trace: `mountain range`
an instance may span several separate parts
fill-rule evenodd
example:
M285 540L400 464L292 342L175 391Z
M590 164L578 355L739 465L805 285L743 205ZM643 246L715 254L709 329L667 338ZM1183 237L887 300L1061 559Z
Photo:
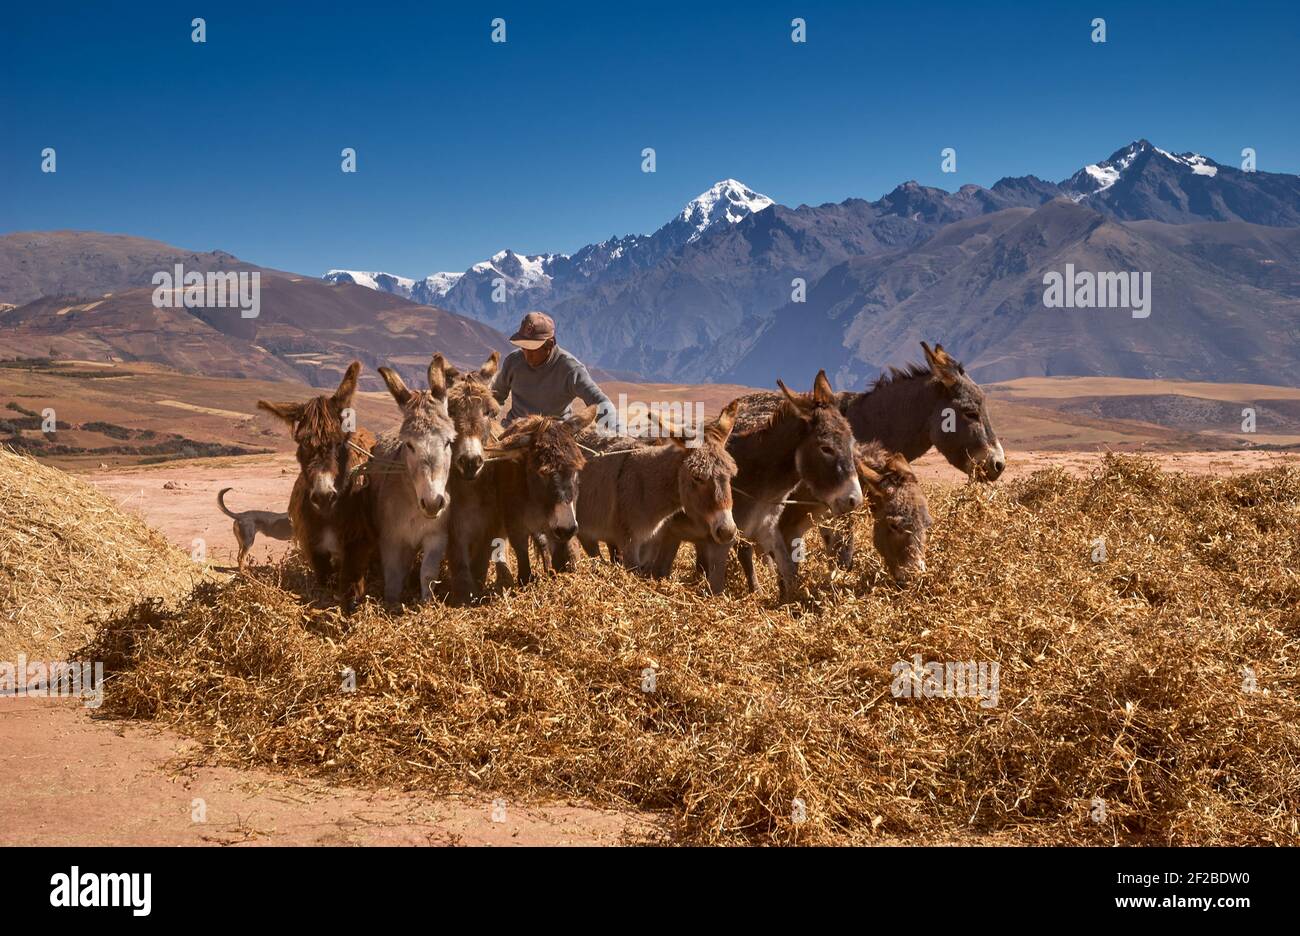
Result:
M150 361L216 376L294 377L322 387L333 382L352 355L366 362L370 389L376 365L393 360L405 375L418 379L429 350L439 346L459 364L475 364L506 343L523 312L540 307L555 316L562 344L600 373L679 383L722 382L768 387L777 375L799 385L824 366L840 387L859 387L888 368L915 358L918 340L943 343L982 382L1025 376L1098 375L1300 385L1300 176L1236 168L1195 153L1174 154L1139 139L1057 183L1026 175L948 191L907 181L878 199L787 207L731 178L714 184L653 233L615 236L573 252L527 255L506 249L460 273L440 272L420 279L383 272L332 270L322 279L262 267L221 251L197 252L124 235L59 231L0 236L0 354ZM223 310L155 309L149 279L178 261L193 270L260 271L263 277L262 315L250 321ZM1151 315L1136 319L1126 308L1047 308L1043 276L1068 270L1151 275Z
M508 331L526 310L542 307L555 317L564 346L604 368L670 381L722 381L767 385L779 366L798 359L804 369L830 368L842 385L856 385L913 356L918 339L941 341L983 379L1038 375L1109 375L1219 380L1258 379L1268 367L1271 382L1300 383L1300 371L1282 364L1300 362L1300 265L1296 261L1300 221L1300 176L1239 169L1195 153L1173 154L1140 139L1056 183L1029 176L1003 178L990 188L967 184L952 192L907 181L875 201L851 198L837 204L788 208L732 179L717 182L654 234L611 238L573 253L525 256L506 249L460 274L440 273L421 281L335 270L326 279L411 295ZM1154 315L1138 321L1119 309L1047 309L1043 303L1043 275L1070 264L1083 271L1152 273ZM492 302L493 279L504 283L504 302ZM794 301L796 278L805 283L804 301Z

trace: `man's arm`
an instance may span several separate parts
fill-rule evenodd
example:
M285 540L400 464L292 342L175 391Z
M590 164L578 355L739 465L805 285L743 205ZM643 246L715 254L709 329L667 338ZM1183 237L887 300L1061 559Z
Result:
M588 405L599 404L598 417L600 425L613 427L616 416L615 406L591 377L586 367L574 357L573 362L574 367L570 375L570 398L576 396Z
M513 368L511 362L513 354L506 356L492 384L492 392L498 404L503 404L510 393Z

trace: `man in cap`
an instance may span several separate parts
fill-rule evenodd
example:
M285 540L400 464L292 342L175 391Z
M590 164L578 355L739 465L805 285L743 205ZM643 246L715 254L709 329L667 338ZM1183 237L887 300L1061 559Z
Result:
M609 419L614 410L613 404L592 379L586 367L573 355L556 345L554 321L545 313L534 311L525 315L518 330L509 340L519 348L505 357L493 385L494 397L502 404L511 395L511 406L504 422L530 415L538 414L555 417L568 416L575 396L588 405L600 404L599 418Z

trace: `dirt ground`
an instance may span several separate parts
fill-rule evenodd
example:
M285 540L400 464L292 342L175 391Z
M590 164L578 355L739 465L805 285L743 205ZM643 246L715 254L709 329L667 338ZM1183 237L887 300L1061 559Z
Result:
M653 840L657 817L597 809L580 803L505 804L505 822L493 821L494 804L489 800L427 796L401 791L366 791L250 770L214 767L195 760L196 747L178 735L141 724L97 718L77 702L36 699L0 699L0 845L259 845L429 844L434 845L596 845ZM221 487L234 487L226 501L232 509L284 509L297 471L292 455L283 454L90 472L84 477L188 551L202 538L209 562L233 564L235 546L230 521L218 511L214 498ZM1158 456L1168 469L1198 473L1235 473L1262 468L1278 460L1300 461L1300 454L1239 451L1163 453ZM1086 473L1101 459L1101 453L1012 452L1007 479L1054 465ZM917 462L918 473L927 483L960 484L965 479L933 452ZM258 563L280 556L289 544L259 538L252 557ZM195 798L206 803L206 822L191 819Z
M144 725L93 717L77 701L21 698L0 701L0 845L597 845L641 842L653 835L653 818L563 803L522 805L503 802L503 812L494 801L342 788L253 770L206 766L190 762L195 746L179 736ZM202 821L194 820L198 800L202 800Z

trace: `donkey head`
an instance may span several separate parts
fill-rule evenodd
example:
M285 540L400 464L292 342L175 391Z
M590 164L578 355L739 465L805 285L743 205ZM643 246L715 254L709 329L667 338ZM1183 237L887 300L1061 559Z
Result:
M673 442L688 452L677 470L678 491L683 511L697 523L705 526L714 542L726 545L734 539L737 529L733 516L732 481L738 472L738 467L726 446L743 400L737 399L728 404L714 421L704 427L699 445L692 448L678 436L670 436Z
M442 354L435 354L427 372L429 387L427 391L410 391L396 372L386 367L379 368L379 373L403 413L403 419L398 432L400 458L417 503L422 513L429 518L436 517L448 504L446 489L450 471L454 428L448 413L445 366Z
M899 585L904 584L915 575L925 571L925 551L929 528L932 524L925 495L907 460L900 454L889 452L874 442L858 447L857 467L874 518L873 542L887 569Z
M285 421L291 428L297 447L297 460L308 485L309 499L314 509L327 514L336 503L339 492L345 487L346 479L341 477L343 466L348 460L344 451L349 433L355 426L345 426L345 411L352 407L361 365L360 361L352 361L335 392L328 396L322 395L302 403L274 402L259 399L257 406Z
M965 373L964 368L938 344L932 349L923 341L922 346L932 374L933 407L929 417L930 440L952 465L977 480L996 480L1007 466L1004 451L993 429L984 394L977 384Z
M854 460L853 445L854 439L850 425L839 409L837 399L823 370L818 373L811 394L794 394L780 380L776 381L786 398L785 408L807 424L807 431L796 452L796 466L801 478L819 500L828 505L835 514L842 514L862 504L863 495Z
M575 437L595 421L600 407L593 405L562 419L534 415L517 421L505 431L494 451L494 456L517 460L522 464L529 506L546 516L546 532L561 541L570 540L577 532L577 514L578 476L586 461Z
M454 368L447 368L447 377L450 384L447 394L447 409L455 428L455 437L452 449L452 462L458 474L466 480L474 480L484 465L484 448L494 436L501 408L491 391L491 381L497 370L500 356L495 350L488 360L478 370L462 374Z

